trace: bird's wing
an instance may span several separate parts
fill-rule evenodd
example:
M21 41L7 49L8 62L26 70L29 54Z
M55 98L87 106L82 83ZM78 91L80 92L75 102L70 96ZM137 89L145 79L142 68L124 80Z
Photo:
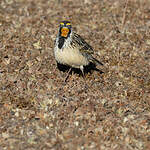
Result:
M73 33L73 37L71 45L72 44L74 46L79 48L79 50L82 54L82 55L86 56L89 61L93 62L98 65L103 65L103 64L92 56L92 55L94 52L92 47L79 35L75 33Z
M73 33L72 45L77 46L78 46L78 47L80 51L80 52L84 54L84 53L89 54L93 54L94 52L92 47L79 35L75 33Z

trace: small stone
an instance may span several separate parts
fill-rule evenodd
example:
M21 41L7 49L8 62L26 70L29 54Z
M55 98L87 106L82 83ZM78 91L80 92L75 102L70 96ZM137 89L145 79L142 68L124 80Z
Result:
M5 132L3 132L2 135L3 138L8 138L9 136L9 134Z
M77 126L79 126L79 122L77 121L76 121L73 123Z
M38 50L42 49L40 41L37 42L33 44L34 48L38 49Z

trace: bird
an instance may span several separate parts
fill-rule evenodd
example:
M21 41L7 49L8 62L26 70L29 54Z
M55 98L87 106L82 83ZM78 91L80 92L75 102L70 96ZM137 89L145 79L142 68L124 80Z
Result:
M83 76L84 78L84 67L92 63L96 65L103 65L103 63L102 63L92 56L94 53L92 46L89 45L80 35L73 31L72 26L70 21L68 21L64 20L66 21L61 21L59 25L58 33L55 40L54 49L54 56L57 63L60 64L65 65L70 67L70 68L67 75L65 80L67 79L72 68L77 68L81 70Z

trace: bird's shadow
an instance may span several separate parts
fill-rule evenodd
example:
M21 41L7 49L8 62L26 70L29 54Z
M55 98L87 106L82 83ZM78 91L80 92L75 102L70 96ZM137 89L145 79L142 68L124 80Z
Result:
M105 73L103 71L98 69L97 67L96 69L96 65L93 63L88 64L90 65L84 66L84 71L85 75L89 73L92 74L93 71L96 71L100 73L101 74ZM61 64L57 63L57 67L60 71L64 72L68 72L70 68L71 67ZM80 69L76 68L72 68L71 73L70 71L70 75L73 71L75 74L80 74L78 75L82 76L82 73Z

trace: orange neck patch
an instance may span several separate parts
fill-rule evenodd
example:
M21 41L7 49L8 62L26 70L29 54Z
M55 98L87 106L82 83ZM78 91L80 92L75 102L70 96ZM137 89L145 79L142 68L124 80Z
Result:
M69 32L69 29L65 27L64 26L61 30L61 36L63 37L67 37Z

